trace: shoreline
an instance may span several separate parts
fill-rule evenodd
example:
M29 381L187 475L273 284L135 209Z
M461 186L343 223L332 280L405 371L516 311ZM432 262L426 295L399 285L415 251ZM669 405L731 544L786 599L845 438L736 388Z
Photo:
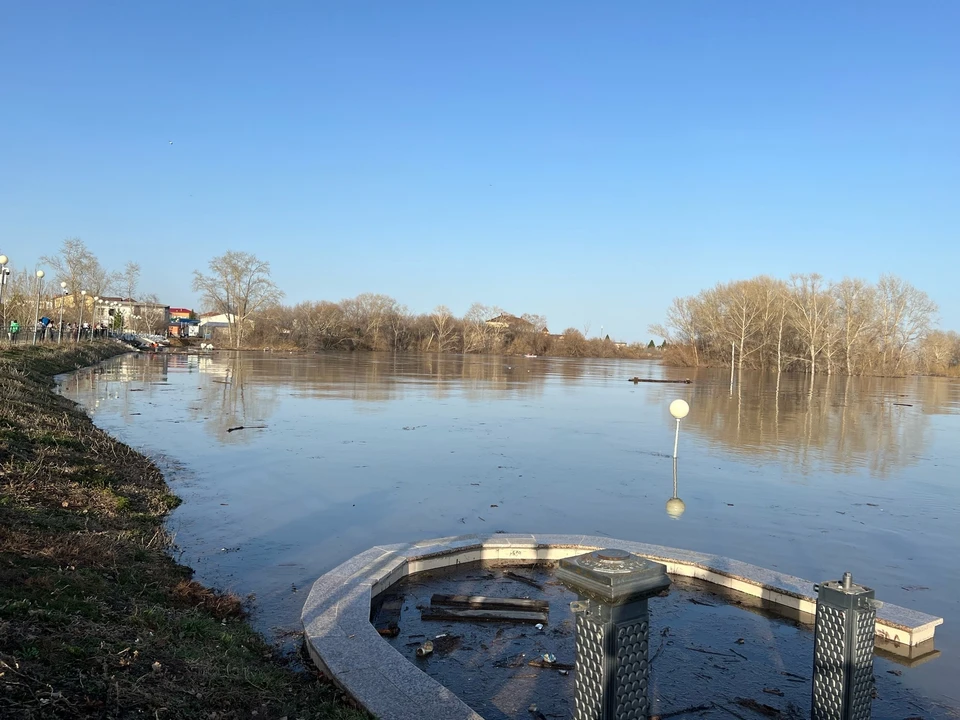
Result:
M247 623L244 602L237 596L207 588L192 580L192 570L176 562L168 553L171 541L164 524L167 514L181 502L170 490L159 468L148 458L99 429L76 404L55 392L55 377L131 351L117 340L66 346L23 346L0 349L0 717L34 718L129 717L218 719L294 717L349 720L366 717L306 663L298 670Z

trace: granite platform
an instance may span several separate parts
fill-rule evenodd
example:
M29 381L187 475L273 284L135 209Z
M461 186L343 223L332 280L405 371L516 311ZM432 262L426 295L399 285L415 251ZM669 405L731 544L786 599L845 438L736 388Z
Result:
M461 536L374 547L356 556L320 577L312 587L301 614L306 646L314 663L362 706L382 720L410 720L427 716L435 720L483 720L454 693L421 671L381 638L370 622L372 600L400 580L415 573L469 563L514 566L549 563L602 548L619 548L665 564L670 575L693 578L759 599L774 612L816 614L816 589L810 581L720 556L599 536L490 534ZM911 657L920 652L931 652L935 630L944 619L884 603L876 615L877 648Z

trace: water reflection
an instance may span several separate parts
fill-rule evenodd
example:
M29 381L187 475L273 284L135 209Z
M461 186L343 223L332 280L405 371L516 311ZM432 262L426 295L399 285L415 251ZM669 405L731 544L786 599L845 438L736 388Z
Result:
M232 426L269 422L283 395L313 399L344 399L369 406L369 412L383 412L386 404L412 395L427 395L436 400L461 399L471 402L540 398L549 384L572 385L625 379L618 363L480 356L396 355L302 355L217 353L205 355L137 355L113 366L107 374L100 369L73 377L73 391L120 397L120 389L134 383L151 401L159 398L171 374L198 374L197 396L189 400L189 420L200 421L209 432L234 445L247 442L246 435L225 433ZM942 379L824 377L813 382L803 375L740 373L728 393L724 372L701 371L691 385L647 385L640 397L647 403L664 407L677 396L688 401L692 409L685 421L691 431L719 450L764 461L777 460L804 474L820 472L848 473L863 468L881 479L917 462L925 451L932 416L960 413L960 384ZM678 371L651 365L645 369L650 377L670 377ZM670 504L670 515L682 515L684 504L675 494Z
M684 423L716 448L765 461L775 460L806 473L827 470L843 474L865 467L876 477L888 477L895 471L915 463L925 451L932 415L957 414L960 401L960 385L940 378L872 378L826 377L812 383L807 376L742 373L728 394L709 382L696 382L680 391L693 408ZM649 393L646 401L663 406L678 393L675 389Z
M673 474L673 494L666 504L666 511L668 515L674 518L678 518L683 515L686 508L684 501L678 497L677 461L677 458L673 458L672 462Z

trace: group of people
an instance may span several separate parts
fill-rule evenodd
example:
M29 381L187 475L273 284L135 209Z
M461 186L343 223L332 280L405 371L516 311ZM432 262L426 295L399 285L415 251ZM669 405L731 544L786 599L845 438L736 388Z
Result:
M81 326L76 323L65 323L60 329L60 333L67 338L88 339L107 336L108 328L105 324L101 324L93 326L89 323L84 322ZM43 317L37 323L34 329L37 341L55 340L59 338L56 326L49 318ZM8 338L11 343L17 343L23 326L15 319L10 322L8 330Z

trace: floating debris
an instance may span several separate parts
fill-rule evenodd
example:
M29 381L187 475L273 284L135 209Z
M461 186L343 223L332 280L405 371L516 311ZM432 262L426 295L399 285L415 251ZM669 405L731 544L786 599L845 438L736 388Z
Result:
M544 587L541 583L537 582L530 578L520 574L509 571L505 571L504 575L509 578L528 585L542 591Z
M230 433L236 431L247 429L265 429L268 427L264 425L258 426L244 426L240 426L232 427L227 429L227 432Z
M433 642L428 640L423 643L417 648L416 653L417 657L424 657L432 654L434 650L434 646Z

